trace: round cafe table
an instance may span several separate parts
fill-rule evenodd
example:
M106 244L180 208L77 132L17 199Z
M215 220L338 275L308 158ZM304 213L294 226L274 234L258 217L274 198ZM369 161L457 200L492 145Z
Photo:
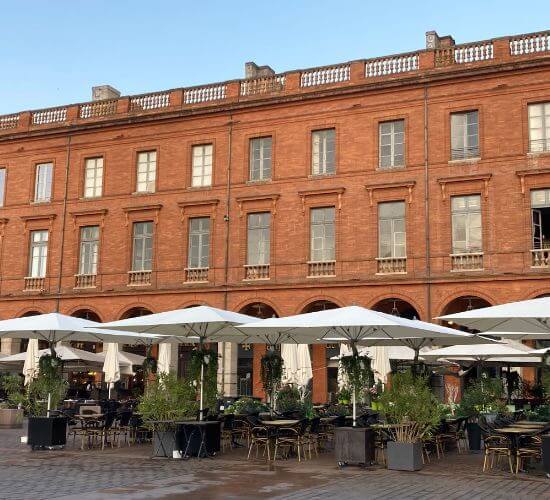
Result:
M301 421L297 420L287 420L279 419L281 420L261 421L261 424L265 426L280 427L292 427L296 425Z
M510 446L512 455L517 455L518 441L520 436L534 436L543 432L543 428L535 428L522 427L511 426L507 427L494 429L495 432L507 436L510 440Z

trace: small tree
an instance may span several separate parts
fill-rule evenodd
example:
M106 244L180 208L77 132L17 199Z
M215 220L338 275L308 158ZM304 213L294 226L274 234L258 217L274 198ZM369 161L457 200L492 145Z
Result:
M191 351L190 368L190 376L195 385L197 392L197 397L200 397L201 373L201 367L203 372L203 402L206 408L215 408L218 394L217 380L218 362L218 355L216 351L201 346L197 349Z
M272 412L275 399L275 395L280 386L282 378L284 362L280 354L273 349L268 349L267 351L261 359L261 378L264 389L268 397L268 400L271 412Z
M420 441L424 435L430 432L440 422L440 414L437 400L431 391L426 377L415 376L409 369L408 371L395 374L392 378L391 387L383 392L379 400L388 421L395 424L403 424L391 430L395 442L412 443Z
M68 389L68 382L62 378L62 361L52 349L52 353L41 357L39 361L39 372L37 378L32 380L27 389L28 401L27 411L32 416L43 416L47 414L48 400L49 399L51 409L56 409L61 401L64 399Z
M477 417L482 413L486 413L501 412L505 410L504 391L501 380L483 377L470 383L464 392L459 408L460 415L471 417Z

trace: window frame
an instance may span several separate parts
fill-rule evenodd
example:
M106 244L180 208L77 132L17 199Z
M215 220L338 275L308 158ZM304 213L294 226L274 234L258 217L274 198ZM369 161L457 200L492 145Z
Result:
M32 278L44 278L47 276L48 268L48 262L50 231L46 229L34 229L29 231L29 250L27 268L27 277ZM38 264L39 270L43 271L35 275L34 270L34 263L35 259L34 250L36 247L38 250L37 258L39 259ZM36 242L33 240L36 233L42 233L46 235L46 238ZM44 252L40 250L44 248Z
M270 265L271 258L272 214L270 211L255 211L246 213L246 265L251 266L266 266ZM255 259L252 259L251 250L251 233L254 231L258 231L260 236L257 240L258 244L257 247L258 253ZM260 220L257 226L251 227L250 219L255 216L259 216ZM261 216L267 216L267 224L261 224ZM264 238L265 234L267 234L268 238Z
M336 228L337 208L333 205L324 205L322 206L314 206L309 208L309 262L331 262L336 261ZM332 240L333 243L332 248L325 246L326 238L326 228L323 229L323 248L319 250L323 253L323 260L318 260L314 258L314 240L316 239L314 236L314 225L321 225L320 223L315 224L313 220L314 216L313 215L315 211L332 209L333 218L332 222L333 231ZM327 259L325 254L327 250L332 250L332 258ZM326 221L324 220L322 225L326 226Z
M249 147L248 178L248 182L264 182L271 181L273 176L273 135L263 135L261 136L253 137L249 138ZM256 141L260 141L260 146L259 150L260 154L259 163L259 178L253 178L253 170L254 172L253 164L255 160L253 156L253 143ZM263 155L264 149L262 145L265 140L269 140L269 176L264 175L265 169L264 163L265 159Z
M154 260L155 228L154 230L155 224L154 220L137 220L132 222L132 229L131 236L132 240L130 268L132 272L151 272L153 269ZM150 245L151 253L151 259L146 259L145 257L147 249L144 245L148 235L145 234L141 235L136 235L136 227L140 224L150 224L151 230L150 234L151 246ZM142 259L140 268L135 267L136 259L136 240L141 241ZM150 260L150 268L146 269L143 264L149 260Z
M199 215L195 216L189 216L187 224L188 231L187 240L187 269L201 269L210 268L212 240L212 218L209 216L204 216ZM199 242L198 246L199 250L199 254L197 257L199 265L204 257L207 259L207 266L198 265L200 266L194 266L191 261L192 257L192 235L194 234L198 235ZM194 220L208 220L208 231L198 231L194 233L191 228ZM203 239L205 234L208 234L208 247L205 255L203 255L202 249L204 248Z
M452 255L469 254L483 253L484 244L483 225L483 216L482 195L477 193L472 194L457 194L450 197L451 227L451 251ZM455 240L455 217L466 215L465 230L464 251L457 251ZM453 200L459 198L466 198L467 200L476 196L479 200L479 208L476 210L470 210L469 206L463 210L455 210L453 207ZM471 238L470 236L472 229L471 220L473 215L479 215L480 224L479 225L480 243L479 248L475 248L471 247Z
M34 192L33 203L50 203L52 200L53 187L54 167L54 161L46 161L44 162L39 162L35 163L34 174ZM49 167L48 169L50 173L49 176L49 183L47 179L44 186L44 191L49 186L49 191L44 198L38 198L39 190L40 175L41 167Z
M335 126L319 128L310 130L310 153L311 157L310 162L310 176L315 177L319 177L336 175L337 171L337 130ZM324 150L325 161L323 165L323 169L321 169L321 163L319 159L318 171L316 173L315 156L316 158L315 147L315 140L316 134L326 133L331 132L333 133L333 158L332 171L328 172L326 164L327 149L325 144ZM320 157L320 153L316 156Z
M404 168L406 165L406 122L405 118L396 118L394 119L382 120L378 122L378 169L382 170L386 170ZM382 139L382 135L390 135L391 139L389 146L390 146L391 151L390 155L391 165L382 165L382 146L383 148ZM402 123L403 128L401 132L403 139L401 143L395 143L395 123ZM402 154L401 152L402 161L399 165L395 163L395 148L396 144L401 144L402 148ZM382 126L392 124L392 130L390 134L382 134Z
M450 161L465 161L480 158L481 156L481 132L480 128L481 122L480 118L481 116L480 109L468 109L462 110L451 111L449 115L449 123L450 157ZM461 135L462 144L462 148L453 148L453 117L463 117L464 121L462 124L463 131ZM473 135L468 134L468 116L475 114L477 119L476 124L477 145L475 148L469 144L469 137L473 137Z
M135 162L135 194L153 194L157 192L158 169L159 155L157 147L150 149L144 149L136 151ZM155 152L155 159L154 178L150 179L150 170L145 171L146 180L142 181L139 180L140 172L139 168L141 163L140 158L141 155L150 155ZM140 186L145 181L145 190L140 190ZM152 190L148 188L151 182L153 186ZM151 162L148 158L147 164L148 166Z
M215 152L214 141L209 142L202 142L194 144L191 144L191 149L190 153L191 157L190 164L190 187L193 189L199 189L212 188L214 181L214 174ZM210 147L211 151L210 156L210 184L204 184L205 172L205 165L204 160L205 156L204 151L205 147ZM203 152L201 156L202 160L200 165L195 166L195 152L198 148L202 148ZM195 168L201 168L201 176L195 176ZM201 184L195 184L195 178L201 178Z
M533 154L539 154L550 153L550 100L546 101L527 103L527 152ZM542 110L540 117L542 123L540 128L541 132L544 137L541 139L536 140L531 138L532 134L530 108L535 107L536 106L541 106ZM535 141L542 141L543 148L539 150L534 150L531 144ZM548 106L548 120L547 117L547 113L546 109Z
M7 180L7 167L5 166L0 166L0 179L0 208L6 207Z
M394 201L383 201L378 203L378 258L387 259L385 258L396 259L407 259L407 203L403 200L396 200ZM382 255L382 222L390 222L390 254L392 255L386 256ZM381 207L384 205L389 205L402 204L403 212L403 216L381 216ZM401 221L403 225L403 231L395 231L396 221ZM403 234L403 244L398 244L396 241L396 234ZM403 249L403 255L397 255L396 249L401 246Z
M99 266L99 259L101 236L101 228L99 224L90 224L79 226L79 244L78 267L78 275L96 275L97 277ZM93 272L85 272L85 263L83 262L84 248L92 246L95 244L95 249L91 249L93 254L91 265ZM83 235L84 230L96 228L97 232L96 238L84 238Z
M84 158L83 181L83 188L82 197L86 199L90 199L99 198L103 196L103 192L105 173L105 161L104 156L99 155ZM95 161L94 171L93 184L92 188L94 193L91 197L87 195L87 189L90 189L87 185L88 175L88 162L92 162L90 161ZM101 159L101 176L99 186L99 188L97 184L97 170L98 172L97 161ZM97 189L99 189L99 194L96 194Z

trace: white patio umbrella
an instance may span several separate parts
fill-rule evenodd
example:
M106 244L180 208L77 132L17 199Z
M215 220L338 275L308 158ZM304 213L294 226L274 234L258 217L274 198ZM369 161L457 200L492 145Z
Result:
M243 342L243 336L233 329L233 326L244 323L249 323L260 320L251 316L206 306L198 306L188 308L164 312L102 324L104 328L144 333L151 333L179 338L181 342L196 343L202 344L212 342ZM201 365L200 402L200 419L203 420L204 364Z
M297 348L298 344L281 344L281 356L283 360L283 365L282 384L297 384L297 373L298 365L297 352Z
M509 303L446 315L437 318L489 334L493 331L498 332L517 332L550 333L550 297L545 297L534 299Z
M81 362L84 364L100 364L104 361L99 358L98 354L82 350L64 345L55 347L56 355L65 363L77 363ZM0 364L20 364L25 361L26 352L23 352L5 357L5 358L0 359ZM42 349L38 351L38 358L51 353L51 349ZM30 339L34 341L35 339Z
M158 346L159 348L157 366L157 373L162 374L168 374L170 370L171 354L171 344L163 343Z
M526 346L514 345L495 343L488 344L464 345L458 345L436 349L423 353L424 360L434 360L443 359L455 361L470 361L479 362L490 361L506 363L512 363L516 360L527 359L531 358L532 361L537 359L537 354ZM540 355L537 361L541 362Z
M108 386L108 397L111 398L111 392L115 382L119 381L121 377L119 359L118 355L119 351L118 343L112 342L106 343L106 353L103 368L104 376L104 380Z
M391 368L388 349L390 347L380 346L375 346L369 349L369 355L372 359L372 369L374 374L374 378L382 383L386 384L388 374L391 373Z
M27 385L38 375L39 369L39 358L40 360L38 339L29 339L28 344L24 359L24 363L22 372L24 376L24 384Z
M57 342L73 340L95 342L121 342L131 344L152 342L157 341L157 337L153 335L142 335L130 332L118 331L112 331L96 328L101 324L95 322L58 313L49 313L40 315L4 320L0 321L0 337L19 339L39 339L47 341L52 352L55 352L54 347ZM50 410L49 397L48 399L48 415Z
M132 376L134 373L133 366L137 365L141 366L146 357L137 354L119 350L118 353L118 359L120 370L121 375L127 375ZM104 351L96 354L100 361L103 366L107 352L105 349Z
M488 342L473 335L437 325L416 320L410 320L374 311L358 306L351 306L341 308L279 318L271 318L250 324L239 325L235 328L247 336L245 342L282 343L347 343L351 346L353 354L357 354L357 345L366 342L370 345L405 345L414 349L416 362L420 348L434 343L455 344ZM355 391L352 391L354 425L356 410Z

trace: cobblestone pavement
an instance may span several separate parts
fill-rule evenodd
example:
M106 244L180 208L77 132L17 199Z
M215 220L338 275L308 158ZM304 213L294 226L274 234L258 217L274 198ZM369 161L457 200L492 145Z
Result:
M319 458L299 463L295 460L278 461L276 465L268 465L262 460L247 461L243 450L234 450L213 459L178 461L150 458L151 447L146 445L104 450L80 450L70 446L65 450L31 452L26 445L21 445L18 438L26 433L21 430L0 430L0 499L49 499L54 498L88 500L166 499L187 498L190 492L201 499L242 499L271 498L294 500L343 498L348 499L401 499L426 498L457 499L461 498L550 499L550 481L539 471L513 476L507 472L497 470L485 474L481 473L481 457L476 455L449 453L443 459L433 462L417 473L389 471L381 467L361 468L351 466L339 470L331 453L322 453Z

